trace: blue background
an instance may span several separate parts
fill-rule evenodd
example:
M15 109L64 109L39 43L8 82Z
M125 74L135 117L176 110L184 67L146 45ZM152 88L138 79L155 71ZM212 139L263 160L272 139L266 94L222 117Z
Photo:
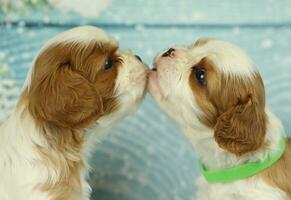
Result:
M33 58L40 47L50 37L69 28L83 24L91 24L101 27L120 42L120 46L124 49L131 49L142 57L144 61L150 65L155 54L162 49L178 44L189 44L201 37L207 37L223 39L237 44L243 48L257 64L265 83L268 103L273 111L281 118L287 131L291 132L291 0L246 0L242 1L226 0L198 0L192 1L182 0L178 1L174 0L113 0L111 4L99 17L87 19L76 13L62 13L58 10L53 8L39 8L23 15L18 13L10 14L0 12L0 123L5 119L14 105ZM93 188L93 199L105 200L191 200L195 192L195 178L197 174L197 167L194 153L188 143L177 128L172 125L162 113L151 97L147 96L139 110L134 114L127 117L114 127L103 141L97 145L92 162L92 171L90 183Z

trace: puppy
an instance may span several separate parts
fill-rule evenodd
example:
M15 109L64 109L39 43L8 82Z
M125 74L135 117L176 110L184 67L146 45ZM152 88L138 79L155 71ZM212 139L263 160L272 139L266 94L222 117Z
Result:
M239 48L227 42L216 40L200 39L195 44L188 46L177 46L159 54L154 61L154 67L149 76L149 91L167 115L180 127L198 155L202 174L198 180L198 200L247 200L251 199L260 200L285 200L291 197L291 139L286 139L284 129L280 121L268 108L265 104L265 92L263 82L252 60Z
M146 85L146 68L138 56L133 55L130 51L121 53L118 49L118 44L100 29L88 26L71 29L56 36L47 42L36 57L20 98L12 115L0 128L0 200L85 200L89 199L90 188L86 180L88 166L87 161L90 147L94 137L100 138L105 130L137 106L143 98Z

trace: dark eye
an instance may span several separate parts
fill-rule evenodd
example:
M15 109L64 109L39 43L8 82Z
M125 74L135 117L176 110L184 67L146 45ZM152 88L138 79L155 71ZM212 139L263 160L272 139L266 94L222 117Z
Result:
M196 80L197 80L199 84L204 86L206 83L206 70L203 68L201 68L197 67L199 68L194 68L195 76L196 76Z
M114 62L115 61L109 58L104 65L104 69L107 70L113 67Z

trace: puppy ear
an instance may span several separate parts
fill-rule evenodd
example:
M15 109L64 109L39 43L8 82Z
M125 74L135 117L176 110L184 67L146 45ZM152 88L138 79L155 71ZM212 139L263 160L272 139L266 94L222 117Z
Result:
M95 88L93 84L88 81L82 74L82 72L76 70L69 61L61 62L68 59L68 55L63 54L57 55L54 54L49 56L44 54L44 55L39 56L35 64L35 70L33 74L32 82L28 94L29 102L28 107L30 112L35 119L39 121L54 126L52 127L69 128L84 128L96 121L102 114L103 106L102 99Z
M214 136L216 141L220 147L238 156L248 152L253 151L257 149L262 145L266 130L266 119L265 115L264 108L258 104L254 98L250 95L244 100L239 100L238 103L219 116L214 129Z

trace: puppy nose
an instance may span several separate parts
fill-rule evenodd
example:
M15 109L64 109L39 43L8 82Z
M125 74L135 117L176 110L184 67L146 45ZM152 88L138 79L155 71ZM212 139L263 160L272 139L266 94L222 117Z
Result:
M154 71L157 71L157 68L155 67L150 70Z
M136 55L135 56L141 63L142 61L142 60L140 56Z
M169 50L162 54L162 57L166 57L170 56L173 51L175 51L175 49L174 48L170 48Z

